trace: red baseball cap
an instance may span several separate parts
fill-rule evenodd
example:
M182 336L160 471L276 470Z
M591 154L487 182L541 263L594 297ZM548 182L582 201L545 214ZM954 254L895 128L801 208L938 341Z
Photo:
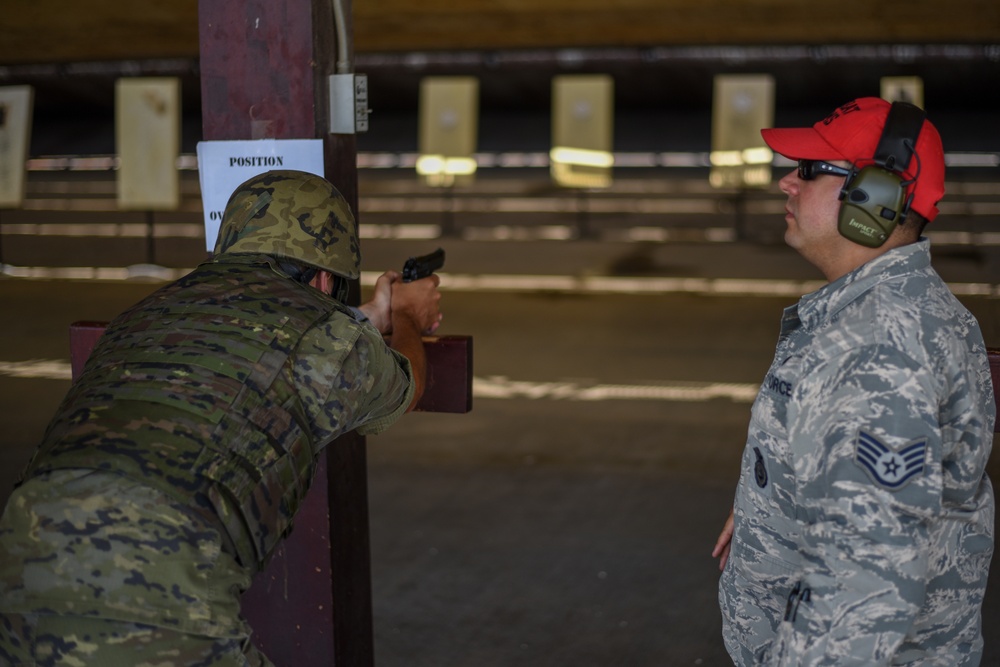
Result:
M867 97L857 99L840 107L829 116L808 128L789 128L763 129L761 133L764 140L773 151L790 159L843 160L861 168L871 164L892 104L880 98ZM937 129L925 118L916 145L916 154L903 174L904 180L917 180L908 187L907 194L913 196L911 208L931 222L938 214L937 204L945 194L944 179L945 168L943 146Z

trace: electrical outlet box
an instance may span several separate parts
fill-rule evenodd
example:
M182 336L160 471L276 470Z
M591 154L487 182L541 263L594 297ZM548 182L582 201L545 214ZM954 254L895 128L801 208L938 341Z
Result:
M353 134L367 131L369 122L368 118L370 111L369 107L367 74L336 74L329 77L330 132L334 134Z

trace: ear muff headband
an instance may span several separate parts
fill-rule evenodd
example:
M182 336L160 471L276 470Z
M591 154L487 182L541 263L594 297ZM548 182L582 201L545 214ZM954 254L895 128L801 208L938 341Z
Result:
M841 205L838 222L838 228L842 236L867 247L879 247L886 241L895 227L906 218L912 198L906 198L906 189L910 182L903 182L903 175L915 153L915 148L926 114L923 110L909 103L895 102L891 107L871 164L860 169L853 167L840 193Z

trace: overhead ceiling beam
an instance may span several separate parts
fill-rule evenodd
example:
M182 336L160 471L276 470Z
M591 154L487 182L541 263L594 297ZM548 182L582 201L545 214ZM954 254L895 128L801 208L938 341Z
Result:
M603 0L368 0L355 8L355 53L480 49L493 50L557 47L806 44L903 44L1000 42L1000 4L994 0L951 0L944 10L939 2L906 0L841 0L833 4L797 0L624 0L614 3ZM115 0L34 0L21 3L0 22L0 64L196 57L198 52L197 0L156 0L128 4Z

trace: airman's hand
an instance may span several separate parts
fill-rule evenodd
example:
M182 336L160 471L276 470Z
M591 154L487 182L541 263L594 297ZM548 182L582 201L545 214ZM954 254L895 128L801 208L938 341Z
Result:
M730 514L724 525L723 529L718 538L715 546L712 552L712 557L720 558L719 567L720 571L724 569L731 550L731 544L734 528L734 512L731 510Z

